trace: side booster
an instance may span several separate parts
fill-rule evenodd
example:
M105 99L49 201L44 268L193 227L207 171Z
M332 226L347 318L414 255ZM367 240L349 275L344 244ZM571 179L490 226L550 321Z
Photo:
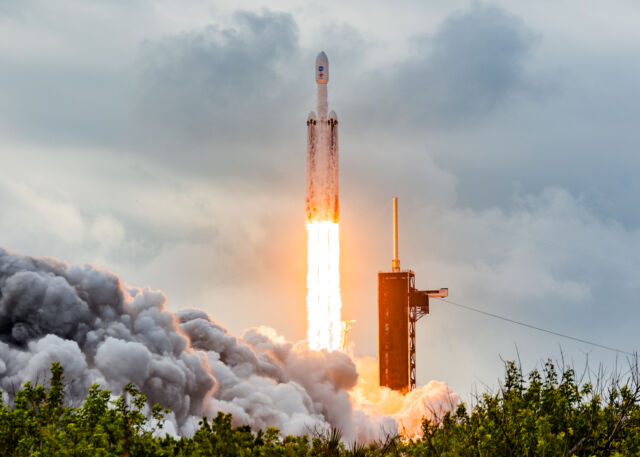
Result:
M322 52L316 57L315 68L315 77L317 85L317 115L312 110L307 119L307 182L306 205L307 222L329 221L338 223L339 219L338 150L338 122L336 114L332 110L328 115L327 86L329 78L329 65L326 53Z

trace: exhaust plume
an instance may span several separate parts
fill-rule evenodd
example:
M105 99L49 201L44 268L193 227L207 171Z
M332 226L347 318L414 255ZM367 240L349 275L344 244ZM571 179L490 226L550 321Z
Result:
M47 379L51 362L60 361L69 380L68 395L72 402L80 402L94 381L118 395L130 380L147 396L149 404L158 403L172 410L166 430L174 434L192 434L202 416L214 417L219 411L233 414L234 423L249 425L256 430L275 425L285 434L303 434L339 427L347 440L372 440L397 431L403 415L415 413L406 408L384 411L374 408L376 381L360 377L354 360L340 351L311 351L307 342L290 343L269 327L250 328L238 339L201 310L184 310L174 313L166 310L166 298L162 292L128 285L115 275L88 265L74 266L54 259L22 257L0 248L0 388L9 399L27 381L42 382ZM452 397L445 385L434 397Z

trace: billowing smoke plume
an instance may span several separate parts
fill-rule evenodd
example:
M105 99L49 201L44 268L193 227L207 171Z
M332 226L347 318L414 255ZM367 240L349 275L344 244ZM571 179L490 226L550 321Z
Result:
M127 285L113 274L90 266L71 266L58 260L21 257L0 248L0 387L10 398L27 380L42 382L46 380L51 362L60 361L64 367L71 401L80 401L94 381L118 395L126 383L132 381L145 393L151 403L159 403L171 409L170 432L191 434L202 416L214 416L220 411L232 413L236 424L248 424L255 428L278 427L286 434L300 434L324 430L332 426L341 428L346 439L372 440L387 432L395 432L405 421L399 416L397 421L392 415L403 411L376 411L371 404L371 388L364 394L361 386L368 382L359 376L353 360L342 352L311 351L305 342L294 344L286 341L273 330L263 327L250 329L240 338L235 337L203 311L187 310L173 313L166 310L166 298L161 292ZM410 402L420 411L410 413L418 419L429 412L434 398L457 398L444 386L427 400Z

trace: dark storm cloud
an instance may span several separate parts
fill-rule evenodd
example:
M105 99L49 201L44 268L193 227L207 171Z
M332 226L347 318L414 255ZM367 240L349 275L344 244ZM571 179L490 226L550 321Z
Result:
M290 14L265 11L259 12L237 12L229 23L212 19L208 26L190 31L140 39L144 34L125 33L115 39L112 47L100 41L104 38L98 31L91 37L97 44L69 45L76 39L74 27L64 27L65 15L55 19L42 14L34 18L9 20L12 26L32 31L36 37L24 39L28 46L33 46L30 41L50 32L55 39L40 42L24 56L17 52L0 52L0 100L0 130L13 137L51 145L113 148L123 153L147 157L185 173L209 172L228 176L242 164L249 175L275 173L264 164L282 160L264 152L265 146L278 141L291 131L283 120L293 117L288 109L295 109L300 118L304 119L303 103L291 103L302 95L298 66L300 62L297 24ZM152 12L138 8L135 13L145 19ZM116 52L122 46L129 47L123 52ZM44 21L53 31L37 22ZM34 58L38 53L48 58Z
M456 13L447 18L434 36L426 35L415 40L416 58L408 61L399 77L399 87L403 87L414 104L416 110L431 119L454 121L460 118L468 118L485 114L505 99L509 93L520 85L523 76L522 65L532 42L532 36L520 19L510 15L500 8L476 4L467 11Z
M271 141L290 132L283 124L299 113L313 87L302 75L306 75L314 54L301 49L298 43L297 25L292 15L265 11L259 14L245 12L236 14L234 27L211 25L201 30L144 43L141 54L141 119L153 132L153 145L160 138L170 143L220 145L240 140L246 145ZM523 64L533 41L533 35L520 19L497 7L475 4L469 8L450 15L434 34L425 34L414 37L410 55L393 65L367 69L363 60L368 43L356 30L343 24L323 28L323 45L328 46L335 77L331 87L332 101L353 110L347 113L356 122L368 119L384 104L387 112L402 122L416 123L453 124L489 113L524 83Z
M262 154L254 147L262 143L271 142L288 130L282 123L292 98L301 93L297 90L296 77L291 70L298 58L297 26L291 15L265 11L261 13L240 12L234 15L234 26L225 28L213 24L201 30L143 43L139 65L141 69L140 105L142 124L150 132L151 146L163 149L169 154L175 154L175 147L208 147L215 165L223 166L252 157L259 161ZM229 147L233 141L244 143L246 149L236 146L231 154L223 145Z
M376 97L360 96L360 100L384 101L385 110L378 115L391 117L405 125L422 125L426 122L433 127L453 126L476 119L491 112L506 100L508 96L523 85L525 76L523 66L535 37L520 19L497 7L475 4L469 8L452 14L445 19L435 32L415 36L412 40L410 53L405 59L387 67L374 69L366 80L375 85L367 84L365 90ZM358 104L356 109L363 110L363 106Z
M241 119L251 122L264 116L264 103L275 102L278 90L281 71L296 49L296 26L290 15L266 12L260 15L249 13L235 14L236 26L231 28L209 25L203 30L166 38L155 42L144 42L141 53L143 105L145 112L151 119L178 134L201 137L224 135L227 128Z
M288 175L281 164L298 159L297 148L303 147L303 132L293 136L291 119L302 118L313 106L313 85L310 66L317 51L300 48L298 26L292 14L266 11L236 13L229 24L213 20L204 28L139 41L133 36L120 40L132 47L120 60L106 66L98 56L107 50L97 48L94 60L69 64L25 63L10 56L3 56L4 70L0 76L3 102L0 119L9 132L33 140L66 145L108 146L157 161L186 173L257 178L276 184ZM394 65L366 68L367 40L348 24L324 26L321 33L335 69L335 81L331 87L331 101L353 128L365 123L369 126L395 120L407 127L454 124L489 113L522 83L522 64L533 38L521 21L498 8L478 4L448 17L433 35L416 36L410 56ZM379 122L370 122L371 117L378 117Z

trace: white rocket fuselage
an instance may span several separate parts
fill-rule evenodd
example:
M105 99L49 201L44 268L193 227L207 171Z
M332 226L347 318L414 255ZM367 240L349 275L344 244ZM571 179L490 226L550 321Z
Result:
M315 68L317 88L317 115L312 110L307 119L308 132L307 145L307 188L306 201L307 223L324 221L339 222L338 171L338 123L336 114L332 111L328 114L327 87L329 76L328 60L325 53L321 52L317 57Z

